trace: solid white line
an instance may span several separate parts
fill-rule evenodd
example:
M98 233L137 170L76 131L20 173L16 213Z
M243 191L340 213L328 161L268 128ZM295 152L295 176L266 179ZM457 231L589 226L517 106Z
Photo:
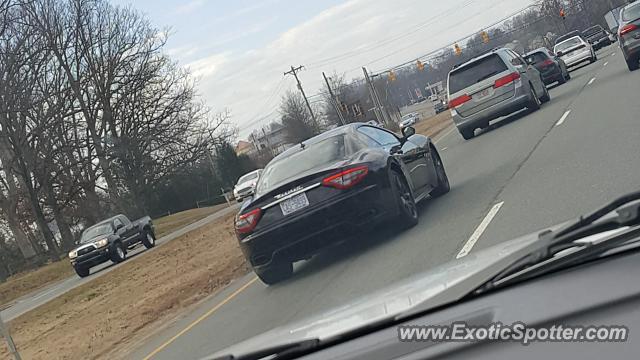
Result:
M608 62L605 62L603 65L603 67L606 67L608 64Z
M555 125L555 126L559 126L560 125L564 122L571 112L571 110L567 110Z
M596 79L596 77L593 77L588 83L587 85L590 85L594 83Z
M469 239L457 255L456 258L457 259L461 258L467 255L470 251L496 215L504 203L505 202L500 202L493 206L477 228L475 230Z

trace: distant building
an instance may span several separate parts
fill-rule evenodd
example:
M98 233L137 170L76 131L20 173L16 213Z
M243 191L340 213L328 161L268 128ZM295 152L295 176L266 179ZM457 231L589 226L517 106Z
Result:
M286 141L286 131L283 125L277 122L272 122L267 126L253 132L250 139L253 143L258 151L270 151L274 157L287 149L293 145Z
M238 156L243 155L248 155L254 151L255 149L253 144L249 142L241 140L240 140L236 146L235 151Z

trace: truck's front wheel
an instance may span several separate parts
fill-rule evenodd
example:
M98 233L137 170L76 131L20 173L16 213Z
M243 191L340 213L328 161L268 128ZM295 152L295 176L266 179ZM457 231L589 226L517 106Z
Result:
M75 271L79 277L83 278L88 276L90 273L90 269L88 268L78 266L74 266Z
M142 240L143 245L148 249L153 248L155 245L155 240L156 242L155 236L152 232L148 231L142 236L144 236Z
M126 253L121 243L115 243L113 246L113 250L111 255L111 259L113 263L118 263L123 262L126 258Z

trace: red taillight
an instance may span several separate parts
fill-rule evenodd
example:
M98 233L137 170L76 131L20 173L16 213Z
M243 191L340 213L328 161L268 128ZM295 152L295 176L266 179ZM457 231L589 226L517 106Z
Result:
M238 233L250 233L256 226L260 218L261 214L261 208L257 208L245 214L238 216L235 222L235 228Z
M638 29L638 26L634 24L628 24L626 25L620 29L619 34L620 35L624 35L628 33Z
M469 95L465 94L450 101L449 104L449 108L452 109L457 107L471 100L472 99Z
M513 82L519 79L520 79L521 76L519 72L514 72L504 77L497 79L494 84L494 88L498 88L504 86Z
M341 172L323 179L322 184L325 186L333 187L339 189L346 189L350 188L364 179L364 178L368 173L368 166L358 166Z
M554 65L554 61L550 59L548 59L543 62L542 61L542 66L545 67L551 66Z

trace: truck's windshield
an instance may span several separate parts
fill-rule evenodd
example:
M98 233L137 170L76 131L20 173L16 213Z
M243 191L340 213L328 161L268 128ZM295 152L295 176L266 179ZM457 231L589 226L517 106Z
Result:
M95 238L99 236L104 236L109 235L113 233L113 229L109 223L102 224L98 224L88 228L83 232L80 242L82 243L86 243Z

